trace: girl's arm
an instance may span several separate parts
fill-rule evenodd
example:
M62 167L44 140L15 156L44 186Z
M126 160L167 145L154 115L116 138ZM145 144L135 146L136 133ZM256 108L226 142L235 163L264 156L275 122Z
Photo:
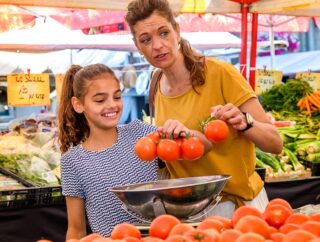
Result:
M68 227L67 231L66 240L71 239L81 239L81 238L86 236L87 232L86 231L86 224L85 209L84 200L80 198L76 197L66 196L67 213L68 219Z

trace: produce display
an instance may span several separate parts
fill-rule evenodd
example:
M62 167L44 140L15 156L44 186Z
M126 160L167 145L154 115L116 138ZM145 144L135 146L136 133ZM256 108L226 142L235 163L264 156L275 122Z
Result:
M10 131L0 136L0 167L15 174L28 181L35 186L56 186L60 185L60 152L57 143L57 129L55 116L44 115L33 118L18 120L14 120L9 124L10 128Z
M191 224L182 222L174 216L167 214L160 215L153 220L148 227L148 233L144 235L139 228L135 225L127 223L122 223L115 226L112 231L110 237L106 238L99 234L95 233L90 234L79 240L73 239L66 242L86 242L90 241L95 242L109 242L113 241L134 242L158 242L162 241L171 242L249 242L301 242L305 241L316 242L320 242L320 215L319 211L311 214L304 214L292 209L291 205L285 200L279 198L275 198L269 202L264 212L261 212L256 208L249 206L243 206L235 210L231 219L218 216L210 216L196 223Z
M320 175L320 170L316 170L316 164L320 164L320 99L319 92L313 90L309 84L305 81L297 79L291 79L284 83L273 87L261 95L260 99L262 106L271 114L275 127L276 125L284 143L284 148L282 154L278 155L269 154L256 149L257 165L266 168L267 174L266 180L275 180L299 178L303 179L312 175Z

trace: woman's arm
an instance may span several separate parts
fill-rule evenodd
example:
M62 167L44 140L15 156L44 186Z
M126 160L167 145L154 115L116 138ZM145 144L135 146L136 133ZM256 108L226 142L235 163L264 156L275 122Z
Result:
M86 236L87 232L86 231L86 224L85 209L84 200L80 198L76 197L66 196L67 213L68 219L68 227L66 236L66 240L71 239L80 239L85 236Z
M240 132L247 127L247 122L245 116L243 112L249 113L253 118L253 127L243 132L242 133L246 136L258 147L263 151L272 153L277 154L281 153L283 146L283 142L278 132L276 127L270 121L262 107L257 98L251 98L244 103L238 107L230 103L223 106L219 105L211 108L213 116L214 115L219 119L221 119L227 122Z

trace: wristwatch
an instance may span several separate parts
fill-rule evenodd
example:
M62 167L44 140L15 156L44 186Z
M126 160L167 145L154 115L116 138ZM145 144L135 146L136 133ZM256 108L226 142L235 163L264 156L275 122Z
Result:
M246 128L245 128L239 131L243 132L253 127L253 122L254 122L253 118L249 113L243 112L243 113L245 116L247 125Z

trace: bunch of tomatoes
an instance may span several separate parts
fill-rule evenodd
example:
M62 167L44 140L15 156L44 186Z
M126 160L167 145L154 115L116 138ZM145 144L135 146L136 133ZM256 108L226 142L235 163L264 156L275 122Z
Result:
M131 242L307 242L320 242L320 213L311 215L307 215L295 212L287 201L277 198L270 201L263 213L256 208L249 206L242 206L234 211L232 218L228 218L217 216L210 216L196 224L192 224L182 222L177 218L171 215L166 214L158 216L151 222L148 235L143 237L140 231L135 225L127 223L122 223L115 226L112 231L110 237L106 238L98 234L91 234L79 241L82 242L110 242L114 241Z
M180 159L189 160L196 160L203 156L204 152L204 145L201 140L197 137L162 138L158 132L154 131L146 136L141 138L136 142L135 147L135 151L137 155L141 160L148 161L154 160L157 157L164 161L168 162L172 162L176 161Z
M196 160L202 157L205 149L204 145L201 140L197 137L189 137L167 138L161 138L159 133L155 131L146 136L141 138L136 142L135 147L135 151L138 157L142 160L147 161L151 161L158 157L162 160L168 162L172 162L176 161L180 159L187 160ZM204 134L208 140L215 143L222 142L227 139L229 134L229 130L228 126L224 121L220 120L214 120L210 117L209 119L200 123L200 126Z

